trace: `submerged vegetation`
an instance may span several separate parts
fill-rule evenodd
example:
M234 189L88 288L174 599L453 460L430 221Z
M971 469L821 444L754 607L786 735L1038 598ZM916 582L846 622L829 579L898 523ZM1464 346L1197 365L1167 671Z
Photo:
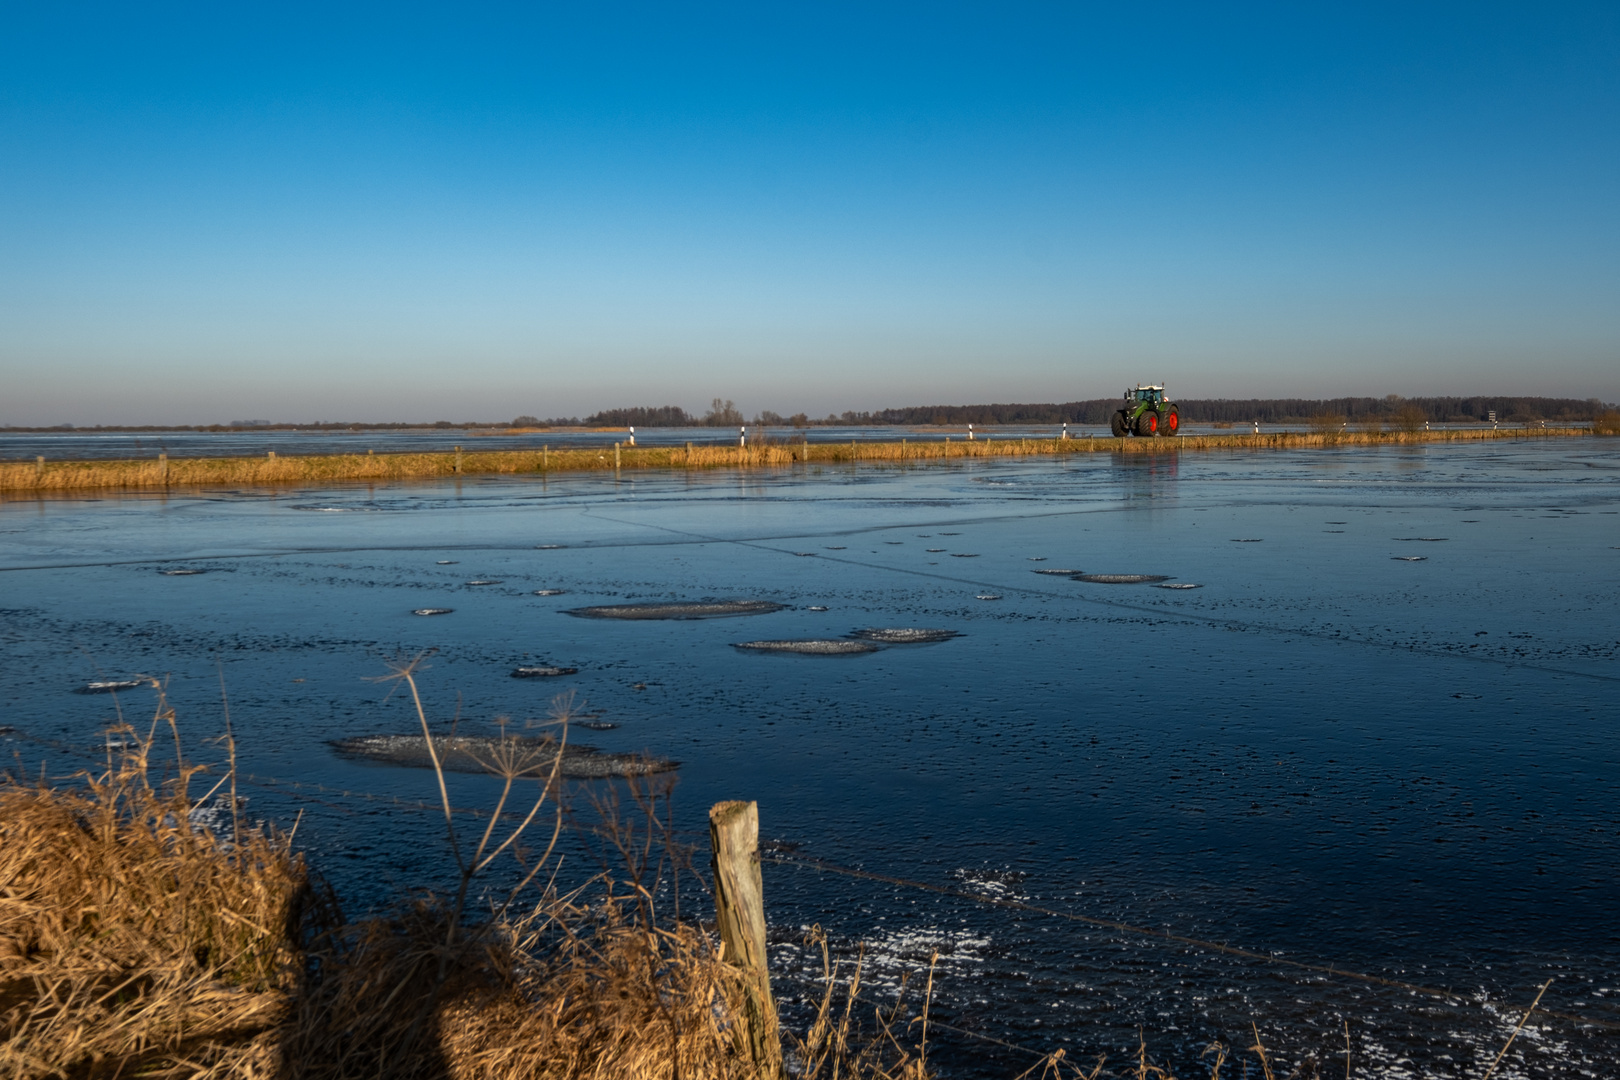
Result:
M179 488L196 486L297 484L442 478L463 475L525 475L629 469L691 469L875 463L920 463L967 459L1095 453L1166 454L1202 451L1240 451L1467 442L1532 437L1579 437L1620 427L1620 420L1600 420L1589 427L1519 427L1426 430L1416 415L1404 414L1395 430L1387 431L1375 420L1351 424L1335 416L1305 432L1245 432L1165 438L961 438L835 443L750 435L747 445L687 444L683 447L615 445L583 448L406 453L170 459L0 462L0 492L75 491L116 488Z

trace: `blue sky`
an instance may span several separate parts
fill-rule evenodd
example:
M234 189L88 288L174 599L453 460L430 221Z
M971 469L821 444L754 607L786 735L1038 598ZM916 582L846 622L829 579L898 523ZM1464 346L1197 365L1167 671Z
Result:
M538 5L9 5L0 58L0 424L310 419L493 419L733 397L747 413L1110 396L1137 379L1165 379L1178 397L1525 392L1620 399L1620 9L1612 5Z

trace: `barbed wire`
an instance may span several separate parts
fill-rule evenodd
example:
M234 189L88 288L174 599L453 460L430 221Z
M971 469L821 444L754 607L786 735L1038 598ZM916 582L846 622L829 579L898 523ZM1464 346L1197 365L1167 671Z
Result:
M1103 929L1324 976L1418 994L1456 1005L1478 1004L1477 996L1360 972L1333 964L1317 964L1178 933L1049 907L1034 903L845 866L821 859L757 853L758 862L804 869L928 892L987 906L1044 916ZM329 786L318 783L238 772L237 780L350 815L354 811L315 796L309 792L382 804L415 812L444 813L445 805ZM103 756L84 747L10 728L6 733L87 760L103 760ZM1579 1025L1620 1030L1620 1020L1602 1019L1535 1007L1533 1013ZM449 806L451 813L488 818L494 813L483 808ZM504 810L498 816L504 819L521 819L526 815ZM1048 1056L1026 1047L1003 1043L1024 1052ZM961 1029L962 1034L1003 1042L992 1038ZM698 835L698 830L671 830L675 833Z

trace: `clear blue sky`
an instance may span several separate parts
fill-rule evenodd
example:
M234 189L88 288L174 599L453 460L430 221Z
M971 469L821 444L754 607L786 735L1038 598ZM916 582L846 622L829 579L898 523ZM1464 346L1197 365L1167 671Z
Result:
M1620 5L1405 4L566 5L6 4L0 42L0 423L201 422L234 419L500 419L732 397L747 413L1110 396L1138 378L1164 379L1182 397L1491 392L1620 397Z

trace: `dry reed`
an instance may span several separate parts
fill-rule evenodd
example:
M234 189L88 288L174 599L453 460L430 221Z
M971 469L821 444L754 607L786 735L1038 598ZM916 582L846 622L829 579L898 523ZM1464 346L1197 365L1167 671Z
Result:
M1619 418L1607 426L1534 428L1403 430L1386 432L1374 421L1352 430L1295 432L1184 435L1173 438L988 438L886 442L818 443L764 440L748 445L689 445L685 447L616 447L428 453L357 454L251 458L173 458L166 461L142 460L0 462L0 493L26 494L114 489L148 489L392 481L463 476L540 475L597 471L783 467L807 464L901 463L1098 453L1163 454L1214 451L1284 450L1350 446L1384 446L1577 436L1620 430Z
M182 767L168 784L152 785L148 765L157 723L174 720L160 691L154 731L139 739L125 727L136 749L73 788L11 783L0 787L0 1072L17 1079L132 1074L145 1077L268 1076L275 1072L277 1033L289 1011L298 968L294 940L306 884L303 864L282 841L252 830L221 837L195 823L188 788L198 770Z
M378 917L346 923L330 890L311 884L289 840L238 827L231 796L218 833L202 825L198 811L235 777L230 770L199 800L190 794L204 768L183 763L174 715L160 687L151 730L116 729L128 747L100 773L56 787L0 774L0 1075L16 1080L134 1077L263 1080L483 1080L690 1077L759 1080L740 1025L743 981L708 930L659 909L656 900L690 872L689 850L676 843L667 816L670 788L628 783L635 805L627 812L612 798L594 800L595 820L573 825L600 845L605 869L573 893L562 895L541 875L564 819L555 774L538 782L529 810L489 818L487 828L459 838L446 801L446 823L460 879L451 897L421 895ZM824 1025L806 1039L806 1080L926 1080L923 1058L886 1025L863 1041L847 1022L828 1039ZM498 855L518 860L521 884L501 896L478 890L489 909L475 919L468 909L474 886ZM152 784L160 727L174 736L175 754L166 783ZM426 724L414 683L421 657L393 669ZM528 763L512 760L502 808ZM522 841L542 821L548 828L538 851ZM574 703L559 697L553 713L564 729ZM822 1016L833 1012L834 980L829 979ZM522 911L513 901L535 880Z

